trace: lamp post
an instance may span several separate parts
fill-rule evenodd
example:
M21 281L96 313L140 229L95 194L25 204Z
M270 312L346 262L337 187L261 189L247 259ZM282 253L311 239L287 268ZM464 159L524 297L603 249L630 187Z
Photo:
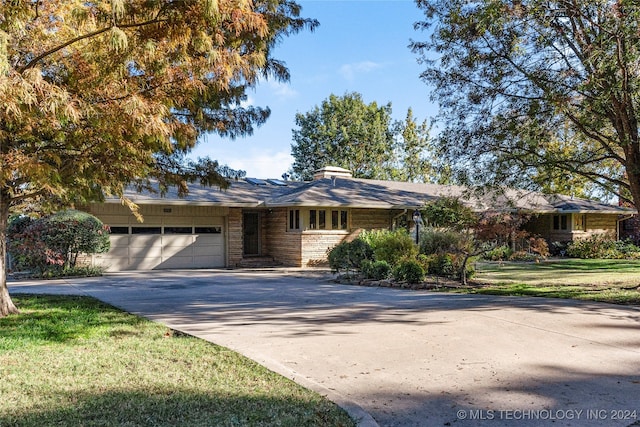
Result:
M414 212L412 217L416 228L416 244L419 245L419 230L421 219L421 215L420 211L416 209Z

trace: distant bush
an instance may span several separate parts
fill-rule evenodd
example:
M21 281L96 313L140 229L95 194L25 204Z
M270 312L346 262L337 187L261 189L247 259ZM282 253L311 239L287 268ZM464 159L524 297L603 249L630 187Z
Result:
M567 255L573 257L587 259L593 259L597 258L604 259L635 259L640 258L640 248L629 241L618 241L607 235L596 234L584 239L574 241L568 244L567 249Z
M405 229L398 229L393 231L387 230L364 231L358 238L368 243L373 251L374 259L378 261L386 261L389 265L394 266L403 259L408 258L415 258L418 253L418 249L412 238Z
M442 253L453 252L460 244L462 238L459 232L451 230L443 230L428 228L420 234L420 253L427 255Z
M417 260L413 259L408 259L402 261L394 267L393 271L393 275L396 280L401 281L405 281L411 284L421 283L425 278L425 272L423 268Z
M383 280L389 278L392 272L392 268L387 262L383 260L379 261L375 261L365 260L362 264L361 268L363 276L368 279L379 280Z
M508 260L512 261L516 261L529 262L537 261L539 258L538 256L529 252L523 251L518 251L513 253L509 256Z
M505 261L509 259L513 253L510 247L503 245L505 246L500 246L493 249L483 254L482 258L489 261Z
M350 242L343 241L328 251L328 259L330 267L333 271L339 273L343 272L347 274L352 270L358 271L361 269L362 265L365 260L371 260L373 256L373 252L369 244L363 240L358 238Z
M571 257L587 259L604 258L620 258L620 254L616 249L615 241L609 236L596 234L584 239L574 241L568 244L567 249L567 255Z

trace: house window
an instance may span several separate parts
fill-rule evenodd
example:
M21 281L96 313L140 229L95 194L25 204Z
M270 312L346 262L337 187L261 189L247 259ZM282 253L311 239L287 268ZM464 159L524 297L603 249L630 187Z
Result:
M313 209L309 211L309 219L308 228L312 230L323 230L327 229L327 210L322 210ZM346 211L342 211L345 219L342 221L346 224ZM340 222L338 220L337 224L340 226ZM332 218L332 224L333 226L333 216ZM335 229L338 228L331 226Z
M336 210L310 209L309 212L309 223L304 225L310 230L326 230L328 227L327 218L331 218L331 230L345 230L349 228L349 213L345 210ZM289 211L289 225L291 225L291 211Z
M293 210L289 210L289 230L300 230L300 210L298 209L291 209Z
M575 219L575 223L574 230L580 230L586 232L587 230L587 221L586 214L576 214Z
M565 214L561 215L554 215L553 218L553 229L556 230L567 230L568 228L568 224L569 220L568 219L569 215Z
M318 229L326 229L326 211L322 210L320 210L318 216Z
M346 230L348 227L348 215L346 210L342 210L340 211L336 210L332 210L331 215L332 229L334 230L341 229Z
M317 227L317 220L316 222L317 211L315 210L310 210L309 213L309 229L316 229Z

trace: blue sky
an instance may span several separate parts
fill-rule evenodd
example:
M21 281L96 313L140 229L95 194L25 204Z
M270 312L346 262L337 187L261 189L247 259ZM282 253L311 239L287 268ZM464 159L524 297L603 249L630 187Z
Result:
M273 56L286 62L291 74L290 82L284 84L272 81L262 82L257 89L249 92L248 103L271 107L271 116L265 124L256 130L252 136L231 140L212 135L205 136L193 153L193 157L208 156L233 168L245 170L248 177L279 178L291 165L292 130L295 126L295 114L308 112L332 94L343 95L348 92L360 92L366 104L374 101L381 105L391 101L394 119L404 119L408 108L412 108L416 119L420 122L437 114L437 107L429 101L429 87L418 77L424 67L417 63L417 56L408 49L410 39L424 40L428 35L413 29L413 23L424 17L412 0L380 0L376 1L350 0L303 0L298 2L303 7L302 16L318 19L321 25L313 32L307 31L285 38L275 50Z

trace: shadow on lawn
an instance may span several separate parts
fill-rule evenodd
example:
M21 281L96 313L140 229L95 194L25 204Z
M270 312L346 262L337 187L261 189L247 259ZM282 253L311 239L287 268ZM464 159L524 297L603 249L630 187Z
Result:
M31 344L45 345L52 342L63 343L90 336L107 327L117 325L121 329L114 329L113 333L136 334L135 328L145 320L120 311L94 298L83 296L63 296L49 295L45 297L29 294L21 294L16 299L16 304L23 316L10 316L0 319L0 337L14 342L27 341Z
M212 394L196 393L189 390L174 390L170 393L159 394L153 390L140 389L99 392L64 392L52 399L58 405L49 403L46 408L19 409L14 407L0 407L0 426L38 427L47 425L64 426L247 426L255 425L266 426L351 426L348 416L342 412L337 420L332 403L321 404L317 401L306 401L292 397L272 398L261 396L217 396Z

